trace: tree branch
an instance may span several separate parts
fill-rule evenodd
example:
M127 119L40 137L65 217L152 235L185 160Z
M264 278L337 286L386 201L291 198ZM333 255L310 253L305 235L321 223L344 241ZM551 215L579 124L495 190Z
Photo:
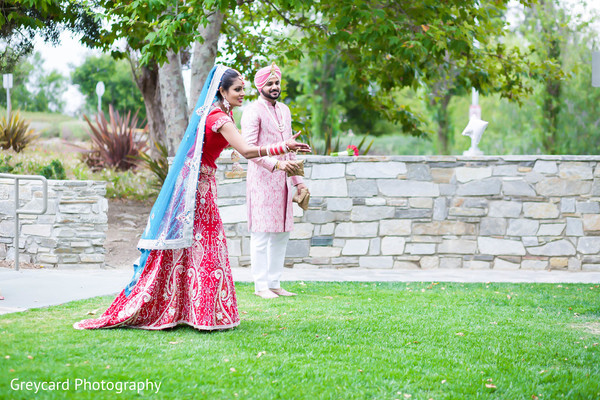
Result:
M326 25L318 24L305 25L291 20L283 14L283 12L276 7L271 1L267 0L262 0L268 5L279 14L279 15L287 24L305 29L316 28L325 31L327 31Z

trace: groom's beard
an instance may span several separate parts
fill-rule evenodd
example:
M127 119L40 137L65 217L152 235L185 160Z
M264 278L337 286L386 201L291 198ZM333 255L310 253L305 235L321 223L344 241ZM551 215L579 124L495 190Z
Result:
M266 89L262 89L261 92L266 98L273 100L277 100L280 96L280 90L273 90L267 91Z

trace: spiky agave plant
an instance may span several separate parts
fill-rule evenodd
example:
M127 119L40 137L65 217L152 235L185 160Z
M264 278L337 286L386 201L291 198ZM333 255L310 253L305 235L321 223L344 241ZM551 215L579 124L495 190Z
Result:
M107 120L103 112L96 115L94 124L85 114L84 118L88 124L92 143L91 150L84 151L85 155L83 160L93 169L97 169L105 167L110 167L120 170L128 170L136 167L139 162L139 156L145 152L148 148L147 141L137 135L136 130L138 121L137 110L132 116L130 110L123 118L110 104L109 109L110 122Z
M12 112L8 120L4 116L0 121L0 148L5 149L12 149L18 153L39 137L30 126L29 122L22 118L18 112Z

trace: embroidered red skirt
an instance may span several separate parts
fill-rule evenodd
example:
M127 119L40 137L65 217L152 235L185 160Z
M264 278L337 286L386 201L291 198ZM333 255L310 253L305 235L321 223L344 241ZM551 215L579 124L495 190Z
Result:
M74 324L75 329L90 329L124 327L153 330L165 329L180 324L186 324L200 330L213 330L233 328L239 324L239 320L234 283L229 263L226 239L216 202L215 168L202 165L196 196L196 205L194 223L194 237L192 246L186 249L168 250L151 250L143 271L137 283L128 297L123 290L100 318L84 320Z

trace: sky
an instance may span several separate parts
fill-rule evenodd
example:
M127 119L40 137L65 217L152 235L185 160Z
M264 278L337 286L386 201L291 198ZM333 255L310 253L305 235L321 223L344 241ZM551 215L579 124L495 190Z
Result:
M43 67L47 70L56 70L60 72L65 76L69 76L74 67L81 65L87 56L100 53L99 51L89 49L80 44L78 38L67 32L63 32L59 46L50 46L39 39L35 46L35 51L40 52L45 62ZM76 86L71 85L63 96L66 106L65 112L70 115L77 116L79 108L84 104L84 98ZM581 10L581 0L562 0L563 3L568 4L570 8L577 11ZM189 90L191 75L189 70L184 72L184 83L187 91ZM591 0L589 3L590 8L594 9L600 12L600 0ZM600 25L597 29L600 36ZM519 5L513 1L511 5Z

